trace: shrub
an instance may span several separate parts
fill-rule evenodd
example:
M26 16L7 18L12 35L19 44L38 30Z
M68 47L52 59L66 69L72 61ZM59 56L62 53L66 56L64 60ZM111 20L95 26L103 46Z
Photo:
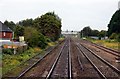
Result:
M45 36L42 35L36 28L30 27L26 27L24 32L25 40L26 42L27 40L28 45L31 47L38 47L36 46L43 48L47 47L45 46L47 45Z
M45 37L41 34L40 35L38 45L39 48L40 46L43 50L47 45L47 41Z
M120 32L117 36L117 41L120 42Z
M51 38L46 38L47 43L48 42L53 42L49 39Z
M117 34L116 33L112 33L112 35L108 38L113 39L117 39Z
M12 55L14 51L14 49L11 49L7 48L9 49L4 49L1 51L5 54L9 54Z

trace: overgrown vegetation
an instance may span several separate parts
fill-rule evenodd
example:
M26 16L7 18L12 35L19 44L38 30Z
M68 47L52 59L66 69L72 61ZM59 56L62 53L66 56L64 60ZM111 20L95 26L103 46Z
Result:
M117 39L118 42L120 42L120 9L116 11L113 15L111 19L109 24L108 25L108 35L110 39Z
M87 37L87 40L91 41L91 42L99 44L104 46L107 47L114 49L115 49L119 50L120 48L120 9L116 11L113 15L111 19L109 24L108 25L108 31L103 30L99 31L97 30L93 30L88 26L89 27L84 27L82 31L81 32L81 36L86 37ZM98 39L93 39L89 37L91 36L96 36L100 38ZM100 40L98 40L105 37L106 36L110 37L108 39Z
M57 15L53 12L49 13L44 14L46 15L42 15L39 19L39 17L34 20L36 21L34 21L36 25L34 26L38 27L41 33L49 38L53 41L55 41L60 37L61 31L61 19L57 16L59 15Z
M119 48L119 42L116 40L109 40L111 39L103 40L98 40L90 38L88 38L86 39L94 43L102 45L106 47L118 50Z
M113 15L108 25L108 31L107 32L103 30L99 32L100 31L96 31L96 32L89 27L90 26L83 28L84 29L80 32L82 32L82 35L87 37L92 36L98 36L100 38L106 36L107 36L111 39L118 39L116 40L120 41L120 9L116 11Z
M33 29L37 29L37 31L33 31L30 33L35 32L33 33L37 32L41 33L40 36L42 34L48 38L53 41L55 41L59 38L61 33L61 29L62 25L61 24L61 20L58 15L57 15L53 12L49 12L45 14L40 17L34 18L36 19L28 19L20 21L19 22L15 24L14 22L10 21L11 22L5 21L4 24L11 28L14 32L15 33L15 37L16 39L20 36L26 35L24 34L24 30L27 31L24 29L28 28L26 29L31 29L27 27L31 27Z
M120 9L116 11L113 15L111 19L109 24L108 25L108 34L109 38L114 32L115 35L115 33L120 35ZM116 38L116 37L115 36L115 38Z
M47 40L46 40L45 36L42 35L36 28L30 27L26 27L24 31L25 40L30 47L39 47L43 49L45 48L47 44Z
M14 51L14 49L2 49L3 54L7 54L12 55Z
M38 17L34 19L28 19L20 21L19 22L15 24L14 22L10 21L10 22L6 20L4 23L6 25L12 29L14 31L15 39L18 39L20 35L21 36L24 36L26 44L27 43L29 47L29 49L28 50L19 54L14 55L12 49L8 49L1 51L4 52L3 55L3 74L7 72L12 68L16 67L18 65L34 56L39 53L48 46L52 46L56 44L55 41L59 39L61 32L61 19L53 12L49 12L45 14L40 17Z
M2 65L3 63L2 70L3 75L4 74L13 68L25 61L34 56L42 51L40 48L30 48L30 49L20 54L13 55L7 54L3 54Z
M15 68L22 63L29 59L38 54L45 54L41 52L45 51L44 50L38 47L34 47L32 48L30 47L29 49L22 53L18 54L15 54L11 53L13 54L5 53L4 53L2 58L2 62L3 66L2 64L2 70L3 74L5 74L12 69ZM59 38L58 41L54 42L50 41L51 42L47 42L47 47L46 48L50 47L48 46L53 46L57 44L59 42L64 40L64 38Z

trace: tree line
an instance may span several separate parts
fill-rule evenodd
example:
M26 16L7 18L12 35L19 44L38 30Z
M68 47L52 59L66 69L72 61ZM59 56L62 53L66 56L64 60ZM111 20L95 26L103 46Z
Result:
M81 36L84 37L88 37L92 36L99 37L99 39L103 38L103 37L107 36L107 31L106 30L102 30L100 31L91 29L90 26L86 26L88 27L84 27L81 31Z
M113 15L108 25L108 36L112 39L120 39L120 9L116 11Z
M46 44L47 44L46 41L55 41L60 37L62 24L61 23L61 18L53 12L48 12L45 14L41 15L41 16L34 19L31 19L33 18L23 20L16 23L15 23L12 21L7 21L7 20L3 23L6 25L12 30L14 31L15 40L16 39L20 38L19 37L19 36L23 36L25 37L25 41L29 44L28 45L32 47L37 46L44 48L45 48Z
M99 30L92 30L89 26L85 27L81 30L81 36L89 37L90 36L96 36L100 38L103 37L108 36L110 40L111 39L115 39L120 40L120 9L116 11L113 15L108 25L108 30L107 31L105 30L97 31Z

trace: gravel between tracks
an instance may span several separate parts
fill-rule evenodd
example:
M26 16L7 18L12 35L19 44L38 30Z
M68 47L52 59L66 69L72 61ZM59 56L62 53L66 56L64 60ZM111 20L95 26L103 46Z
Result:
M92 45L90 44L92 43L84 43L86 42L82 43L83 44L87 47L93 51L98 55L100 56L113 65L120 70L120 63L117 62L116 58L120 58L119 57L107 52L96 47Z
M95 56L90 52L84 48L84 47L80 45L80 46L83 51L84 53L85 51L85 53L93 62L100 70L107 78L118 78L119 77L117 73L111 69L111 68L101 61Z
M88 79L90 78L95 79L100 79L100 77L96 71L93 67L81 52L77 49L76 44L79 44L72 41L71 43L72 47L71 45L72 50L71 48L72 52L72 66L73 78L75 78L75 79L77 78L80 79L78 78L83 79L89 78ZM78 62L78 56L83 66L84 70L81 70L81 68ZM74 41L79 42L79 41L74 39Z
M63 49L60 57L57 63L53 72L51 76L52 78L55 77L60 78L58 77L62 78L60 77L64 78L68 78L69 74L68 76L69 72L68 74L69 67L68 66L68 62L69 50L68 52L69 45L69 41L67 39L67 43L66 43L64 48Z
M46 77L46 74L47 76L49 69L50 71L50 68L52 65L55 59L58 54L58 50L59 52L61 47L62 47L63 43L61 44L56 48L48 55L39 63L37 65L24 75L24 77L42 77L40 78L45 77Z

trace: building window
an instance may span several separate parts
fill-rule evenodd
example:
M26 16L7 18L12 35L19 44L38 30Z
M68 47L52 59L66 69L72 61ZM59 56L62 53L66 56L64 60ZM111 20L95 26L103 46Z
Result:
M7 33L3 32L3 36L7 35L5 34Z

